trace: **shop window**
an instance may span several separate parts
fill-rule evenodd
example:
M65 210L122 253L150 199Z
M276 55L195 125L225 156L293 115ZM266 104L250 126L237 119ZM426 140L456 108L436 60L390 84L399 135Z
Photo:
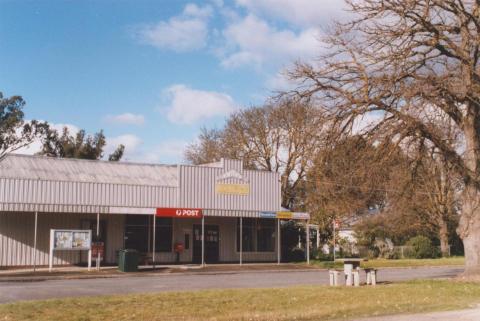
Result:
M258 219L257 222L257 252L270 252L274 251L275 237L275 220L269 219Z
M255 251L254 241L255 233L255 219L251 218L243 218L242 229L243 230L242 237L242 248L244 252L251 252ZM240 252L240 219L237 219L237 234L236 232L237 238L237 251Z
M156 218L156 230L155 241L156 252L172 252L172 243L173 233L172 218Z
M151 251L153 243L152 230L152 216L140 215L127 215L125 225L125 248L130 249L135 249L143 254ZM172 241L173 235L172 218L156 218L155 248L156 252L170 252L172 249Z
M124 247L127 249L134 249L140 252L145 253L149 251L149 245L148 247L149 237L149 218L151 221L151 216L139 215L127 215L126 218L125 224Z

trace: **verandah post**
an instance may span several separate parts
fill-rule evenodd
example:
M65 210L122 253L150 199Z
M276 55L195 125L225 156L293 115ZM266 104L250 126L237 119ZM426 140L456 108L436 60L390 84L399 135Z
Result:
M203 215L202 218L202 252L201 250L202 254L202 258L201 263L202 261L202 267L203 267L205 263L204 256L205 239L204 234L205 217Z
M97 222L96 229L97 243L99 239L99 231L100 219L100 215L101 214L97 213ZM97 260L96 265L98 272L100 269L100 252L98 246L97 247Z
M306 223L306 246L307 264L311 263L310 262L310 229L309 220L307 220Z
M156 247L155 249L156 243L156 217L154 214L153 219L153 234L152 238L153 242L152 247L152 264L154 270L155 268L155 255Z
M240 265L242 265L243 261L243 217L240 217L240 231L239 235L240 241Z
M280 219L277 218L277 264L280 264L281 258L281 238Z
M38 212L35 212L35 216L34 231L34 243L33 260L33 272L36 272L36 261L37 243L37 235L38 217Z

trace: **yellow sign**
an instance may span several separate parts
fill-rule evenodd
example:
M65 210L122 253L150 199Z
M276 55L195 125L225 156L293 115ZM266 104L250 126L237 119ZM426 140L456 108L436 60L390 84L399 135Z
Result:
M292 212L284 211L279 211L281 212L276 212L278 220L279 219L292 219L293 215L293 213Z
M223 184L217 183L216 186L216 193L219 194L243 195L248 195L250 192L250 188L248 184Z

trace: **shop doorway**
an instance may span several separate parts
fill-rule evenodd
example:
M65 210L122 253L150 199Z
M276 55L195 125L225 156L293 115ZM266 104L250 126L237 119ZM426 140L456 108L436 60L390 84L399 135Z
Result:
M219 259L219 225L205 225L205 263L218 263ZM193 244L193 263L196 263L200 264L202 261L202 225L194 225L193 228L194 241Z

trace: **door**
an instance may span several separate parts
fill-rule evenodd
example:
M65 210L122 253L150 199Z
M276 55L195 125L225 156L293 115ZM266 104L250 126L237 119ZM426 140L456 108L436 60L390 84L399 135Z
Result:
M205 225L205 263L217 263L219 260L219 229L218 225ZM201 225L194 225L193 228L193 263L201 263L202 259L202 229Z

